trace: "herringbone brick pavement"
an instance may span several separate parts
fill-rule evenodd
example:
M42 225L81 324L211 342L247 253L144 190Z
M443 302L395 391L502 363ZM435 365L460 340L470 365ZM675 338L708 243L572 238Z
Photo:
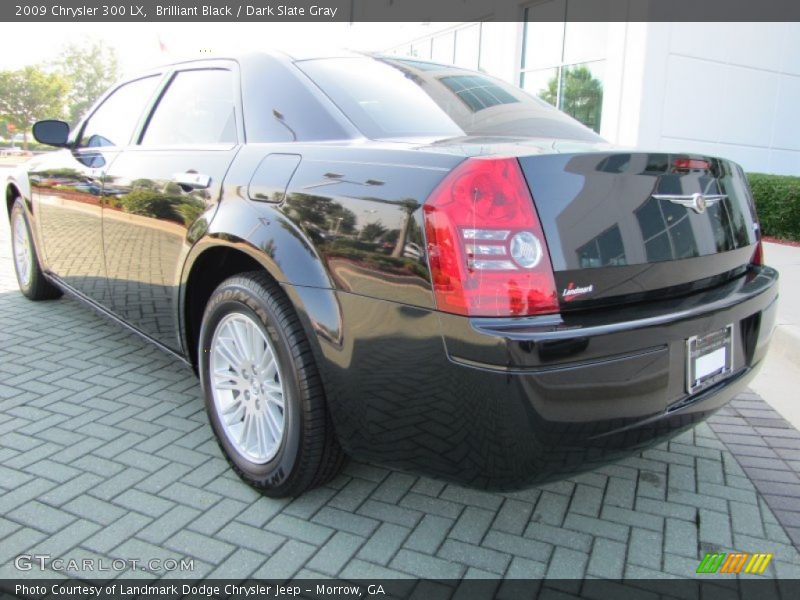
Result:
M487 493L354 461L333 483L290 501L263 498L239 481L227 466L214 441L204 412L197 381L187 367L71 299L40 303L29 302L16 291L5 212L0 230L0 577L19 577L13 561L21 554L43 554L62 559L135 559L141 562L120 572L120 576L321 577L395 578L538 577L578 578L583 576L649 578L693 576L700 558L709 550L775 553L767 575L800 578L800 556L775 516L725 445L706 423L642 454L570 479L515 493ZM193 559L193 571L142 570L140 566L153 559ZM25 572L30 576L75 574L50 569Z

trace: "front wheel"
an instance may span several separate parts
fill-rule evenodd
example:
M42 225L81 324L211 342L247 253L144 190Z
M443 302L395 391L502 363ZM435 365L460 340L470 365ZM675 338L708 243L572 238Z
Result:
M292 496L324 483L337 474L344 462L345 456L338 443L328 414L322 385L309 344L291 304L279 286L264 273L254 272L233 277L223 282L212 295L205 310L200 335L200 375L210 421L218 442L229 462L244 481L268 496Z
M61 291L46 279L41 268L22 200L18 197L13 204L10 216L12 247L16 277L20 291L28 298L32 300L41 300L58 298L62 295Z

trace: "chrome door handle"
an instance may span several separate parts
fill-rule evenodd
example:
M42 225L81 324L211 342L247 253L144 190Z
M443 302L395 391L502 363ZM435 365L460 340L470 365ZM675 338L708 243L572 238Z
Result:
M211 177L205 174L188 171L190 172L177 173L173 175L172 180L183 188L190 190L205 189L209 187L211 183Z

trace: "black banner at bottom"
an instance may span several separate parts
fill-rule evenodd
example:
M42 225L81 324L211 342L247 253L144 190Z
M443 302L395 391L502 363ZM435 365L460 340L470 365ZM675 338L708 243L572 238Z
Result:
M698 600L720 599L787 600L800 598L800 580L780 580L764 578L738 579L733 576L712 576L701 579L680 579L658 580L636 579L614 581L597 579L577 580L468 579L462 580L375 579L369 580L303 579L281 581L275 580L253 580L241 581L214 579L196 581L124 579L97 581L70 579L40 579L0 580L0 591L6 596L39 600L211 600L283 600L299 598L314 600L355 600L360 599L393 600L417 599L421 600L546 599L564 599L571 598L656 600L661 599Z

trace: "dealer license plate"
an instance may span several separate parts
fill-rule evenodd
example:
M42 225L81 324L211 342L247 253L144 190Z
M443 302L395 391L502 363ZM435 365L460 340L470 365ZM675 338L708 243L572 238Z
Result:
M687 340L687 379L686 384L687 392L692 394L711 386L728 377L732 371L733 359L733 323L722 329L702 336L693 336Z

